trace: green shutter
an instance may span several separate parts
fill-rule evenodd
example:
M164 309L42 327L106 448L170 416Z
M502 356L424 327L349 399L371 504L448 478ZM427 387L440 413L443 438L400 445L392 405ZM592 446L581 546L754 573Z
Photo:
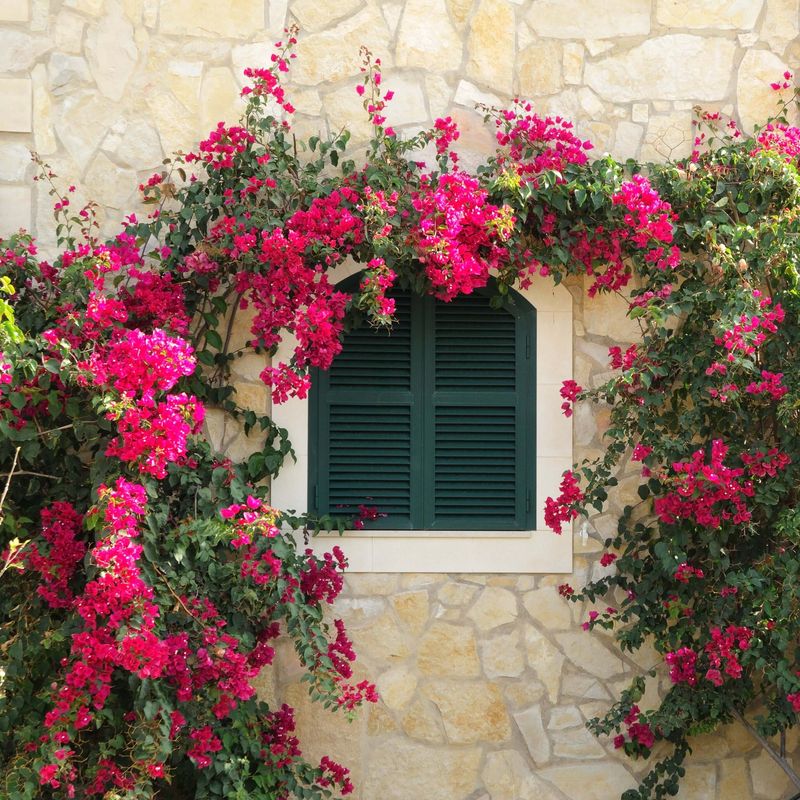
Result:
M488 292L461 297L448 304L406 293L396 293L398 323L390 334L364 327L346 334L343 351L328 373L315 374L311 408L311 456L310 483L313 510L319 513L354 514L361 502L389 515L370 527L458 530L526 529L532 527L534 375L533 352L534 310L524 301L492 309Z

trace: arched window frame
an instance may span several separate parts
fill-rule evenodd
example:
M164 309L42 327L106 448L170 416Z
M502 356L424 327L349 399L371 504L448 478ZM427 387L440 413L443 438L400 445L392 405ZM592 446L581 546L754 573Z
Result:
M349 558L351 572L567 573L572 572L572 537L568 528L559 537L544 526L543 512L544 498L557 495L563 472L571 468L573 460L572 421L562 416L559 390L563 381L573 378L573 300L565 286L555 286L550 279L536 278L528 288L518 293L536 309L536 356L534 361L536 410L535 459L535 529L522 531L367 530L318 535L310 545L316 550L325 551L338 544ZM308 507L309 437L309 401L294 398L272 408L273 420L279 426L287 429L298 460L287 462L272 483L271 500L277 508L305 511ZM339 283L363 268L351 262L340 266L330 274L331 281ZM296 343L288 336L280 346L275 360L289 360Z

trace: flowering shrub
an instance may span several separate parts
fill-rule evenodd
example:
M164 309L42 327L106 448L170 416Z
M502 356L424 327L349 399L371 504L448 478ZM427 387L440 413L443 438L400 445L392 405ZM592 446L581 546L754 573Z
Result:
M797 722L800 682L788 643L797 640L797 486L798 328L798 132L780 119L749 140L737 131L704 139L686 163L639 171L606 158L589 162L590 148L562 118L538 117L526 103L485 111L497 134L498 150L473 176L458 168L458 130L450 117L405 140L390 127L392 93L383 87L380 62L365 50L359 92L374 133L363 165L346 158L348 132L293 145L289 119L294 110L279 81L293 58L291 30L268 67L247 69L246 108L240 125L219 124L189 155L178 157L140 185L147 216L128 215L118 236L100 243L92 205L74 213L45 164L40 179L51 184L61 249L51 261L42 259L24 231L0 243L0 448L6 469L0 500L3 536L0 711L2 783L7 797L324 798L353 791L347 769L324 756L318 765L304 761L290 706L270 707L256 697L253 680L273 660L276 636L292 640L314 698L347 714L378 697L369 681L351 682L356 655L341 619L328 623L325 610L340 594L346 561L338 547L321 556L297 544L310 529L338 522L291 516L269 506L267 482L292 450L285 431L237 401L230 368L245 354L262 355L274 402L308 393L311 368L329 368L350 324L392 325L396 284L447 301L495 282L501 295L539 275L586 275L589 295L629 290L629 315L641 323L642 342L608 352L615 378L591 391L569 381L561 390L565 415L580 401L612 404L607 452L564 473L559 496L545 500L545 520L555 531L607 501L617 467L628 460L642 470L641 503L627 508L600 564L613 570L581 591L561 585L564 598L593 601L618 588L616 604L591 613L584 627L616 628L621 647L634 650L651 640L674 684L658 709L640 709L645 680L639 675L595 729L632 757L649 758L665 741L673 747L626 799L674 795L691 734L742 715L758 700L766 707L758 732L772 736ZM213 452L201 429L209 410L264 435L264 447L240 464ZM338 291L328 272L349 256L366 266L356 295ZM231 346L238 312L253 310L249 341ZM285 364L270 360L288 335L297 343ZM362 503L355 528L384 514ZM417 160L429 143L436 152L436 169Z

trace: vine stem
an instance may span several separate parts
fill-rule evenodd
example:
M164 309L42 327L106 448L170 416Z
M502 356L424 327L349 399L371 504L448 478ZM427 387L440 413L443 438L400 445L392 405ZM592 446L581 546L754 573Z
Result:
M6 475L6 481L2 496L0 496L0 521L2 521L3 517L2 511L10 486L12 478L15 472L21 447L16 447L10 471Z
M739 711L733 710L733 715L759 743L764 749L781 768L791 780L795 787L800 788L800 774L794 771L787 760L772 746L770 742L759 733L744 717Z

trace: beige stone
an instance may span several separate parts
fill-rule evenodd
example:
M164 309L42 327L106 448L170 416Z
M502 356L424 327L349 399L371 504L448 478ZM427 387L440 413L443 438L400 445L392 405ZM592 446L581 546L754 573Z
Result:
M523 605L531 618L548 630L566 630L572 626L572 617L571 604L559 595L554 587L544 587L526 593L522 599Z
M463 44L460 37L450 20L444 0L407 0L397 34L396 55L396 64L401 67L419 67L434 73L440 73L457 69L461 66Z
M176 102L175 97L171 92L163 90L155 90L147 93L145 101L148 109L155 124L166 153L171 154L178 151L189 152L196 145L197 135L197 122L196 113L181 107Z
M527 19L528 23L535 32L541 36L574 39L592 39L647 34L650 30L650 0L605 0L601 3L590 0L533 0Z
M386 608L384 600L379 597L361 597L359 598L338 598L335 607L335 614L343 620L348 629L358 626L362 627L369 624L383 614Z
M393 596L390 601L398 617L401 621L415 637L419 635L425 626L429 618L430 612L428 592L424 590L412 591Z
M27 71L40 56L52 47L52 42L41 36L33 36L22 30L8 27L0 29L0 73L22 73Z
M459 29L463 29L464 26L474 5L474 0L447 0L447 7L451 18Z
M268 390L264 384L241 383L233 384L235 391L233 399L240 407L262 413L266 412L268 401Z
M570 42L563 45L563 69L564 79L567 84L579 85L582 81L583 75L584 53L584 47L580 44Z
M657 19L659 23L668 27L689 28L706 28L718 30L731 29L750 29L754 26L765 0L704 0L700 3L689 0L658 0L657 9Z
M47 75L45 65L37 64L31 74L32 84L32 124L36 151L42 155L48 155L54 153L57 148L52 118L52 105L47 86Z
M547 41L529 45L519 55L518 61L519 87L520 93L525 97L532 97L556 93L562 87L562 60L566 57L562 52L562 45L555 41Z
M585 67L585 80L588 85L606 99L618 102L658 99L669 100L688 99L708 101L724 99L733 69L736 43L730 39L683 34L670 34L651 38L630 50L618 55L612 54L595 62L588 62Z
M361 0L344 0L334 3L317 2L319 0L296 0L292 4L292 13L297 19L303 31L313 32L329 27L344 18L349 16L359 9L361 5Z
M358 50L362 44L367 44L375 57L382 59L384 69L391 67L388 29L380 12L374 5L368 5L358 13L332 28L302 37L297 46L298 57L292 66L293 80L302 85L316 85L326 81L331 82L360 74L361 57Z
M736 759L727 759L720 762L720 779L718 785L718 799L725 800L729 798L735 798L743 800L750 800L752 793L746 760L740 758Z
M669 159L679 159L689 155L693 146L692 115L687 111L678 111L670 113L650 115L647 130L640 151L640 159L644 161L658 161L662 162Z
M537 680L527 677L524 680L507 683L504 687L504 694L509 709L522 709L540 701L545 697L546 691L544 685Z
M85 189L94 200L104 206L118 210L123 210L127 208L131 199L136 196L138 183L136 173L131 170L119 168L101 152L96 155L84 177Z
M580 760L591 759L602 759L606 757L606 752L595 736L586 729L587 728L582 727L570 730L556 731L551 734L554 757Z
M508 749L488 753L481 775L484 785L489 793L487 800L556 800L556 794L533 774L522 756L516 751Z
M750 771L754 796L760 800L769 800L784 797L790 788L791 783L787 774L780 768L766 751L761 750L758 756L749 762Z
M85 48L90 69L98 88L103 95L118 102L122 97L136 65L138 57L138 49L134 40L133 26L117 7L114 13L106 15L95 25L89 27Z
M562 669L565 659L563 654L534 626L530 625L525 628L525 641L528 663L534 670L537 676L547 689L548 696L551 702L556 702L558 698Z
M475 81L507 95L512 93L515 47L514 22L514 12L507 0L481 0L472 18L468 40L468 58L466 68L468 76ZM532 65L528 61L528 66L533 70Z
M441 117L445 116L454 92L445 79L437 75L426 75L425 80L426 93L428 100L428 106L432 117Z
M470 609L467 615L477 626L482 631L487 631L499 626L513 622L518 614L516 598L513 593L505 589L497 587L486 587L482 591L477 600Z
M54 116L54 125L58 138L72 157L81 171L87 166L98 146L118 117L119 113L109 101L88 90L66 96L56 108ZM87 124L87 120L92 120L92 124Z
M617 125L612 154L615 158L623 161L629 158L636 158L641 144L644 132L643 126L633 122L621 121Z
M86 26L84 18L68 11L62 11L57 17L54 24L55 43L58 50L62 52L76 54L81 52L82 47L83 33Z
M103 11L105 7L105 0L64 0L64 5L67 7L92 16L99 16Z
M597 295L585 305L583 322L588 333L593 335L607 337L621 343L636 341L640 338L641 332L637 322L627 317L628 304L622 298L614 294L603 293ZM596 358L601 359L600 364L608 365L608 346L603 346L592 353Z
M420 640L417 660L418 668L423 675L431 676L474 677L480 673L475 637L472 631L469 627L441 622L435 622Z
M28 20L30 12L28 0L5 0L0 6L0 22L24 22Z
M386 671L378 678L376 685L382 701L389 709L396 710L402 708L410 701L414 694L417 684L417 679L413 672L406 666L399 666Z
M0 131L13 132L30 132L32 128L32 84L30 78L0 78Z
M451 800L468 796L478 785L478 771L481 755L480 747L452 748L434 747L409 741L401 737L388 737L375 743L366 766L361 790L364 800L406 800L423 797L427 800Z
M632 108L631 117L634 122L641 123L647 123L649 116L649 107L647 103L633 103Z
M524 655L520 646L520 630L515 630L508 633L483 641L480 646L483 669L487 678L506 677L515 677L520 675L525 667Z
M760 36L762 40L766 41L773 50L782 54L787 45L795 41L800 33L800 0L767 0L766 7L766 13L760 29Z
M529 708L514 714L514 719L523 737L530 755L536 765L541 766L550 760L550 742L544 728L541 706L537 704Z
M511 735L510 723L500 688L495 684L484 682L471 682L451 680L437 680L424 687L423 692L439 709L448 741L458 744L469 744L483 741L494 742L507 741Z
M351 631L356 651L359 655L377 662L392 662L406 657L409 653L409 644L406 637L390 614L384 614L368 626Z
M583 719L579 711L574 706L559 706L551 709L547 726L547 730L557 731L577 727L583 725Z
M116 153L117 158L137 170L148 170L153 169L160 165L164 156L160 139L156 130L145 119L137 118L129 121Z
M608 679L623 672L625 668L624 664L620 656L608 649L601 641L599 636L591 632L574 630L567 632L554 634L556 639L567 658L580 669L602 679Z
M680 790L677 796L680 800L695 800L699 798L714 798L716 794L716 770L714 765L688 765L684 776L680 782Z
M767 51L750 49L746 52L739 67L737 83L737 105L739 122L745 131L750 132L756 124L764 124L770 116L777 114L779 98L788 100L792 95L793 88L778 93L771 89L770 83L783 80L783 73L790 68L777 56Z
M9 141L1 140L0 145L0 181L12 182L22 182L31 163L31 156L29 148L21 142L13 140Z
M223 121L229 124L236 123L240 118L243 108L243 102L239 94L239 89L230 69L223 67L213 67L207 71L202 82L200 96L200 115L201 131L203 135L217 127L218 122Z
M165 83L175 97L187 110L196 111L199 105L200 89L202 80L203 66L202 62L196 61L170 60L166 66Z
M398 725L386 708L380 705L372 705L364 710L367 720L367 732L369 736L376 736L384 734L395 733L399 731ZM352 760L354 756L352 754L349 759Z
M610 698L609 693L597 679L588 675L571 672L567 672L564 676L563 685L563 690L565 697L570 698L583 699L585 698L603 700Z
M574 764L550 767L539 771L539 776L552 783L568 797L577 800L608 800L619 797L623 792L636 786L637 782L622 765L613 762L605 764L599 770L596 764Z
M21 228L31 230L31 191L29 187L11 186L0 186L0 237L6 237Z
M213 36L233 38L247 38L264 27L265 19L265 0L170 0L161 4L159 26L162 33L174 35Z
M225 434L225 429L226 417L225 413L217 409L207 408L205 416L203 434L210 440L212 448L217 452L221 450Z
M402 730L411 738L433 743L444 742L444 736L440 728L436 713L430 704L417 697L412 703L401 719Z
M392 594L396 591L398 583L398 576L393 574L370 573L349 573L345 579L345 583L348 593L354 595L359 595L374 596L372 595L384 596Z
M437 596L438 600L446 605L455 606L464 606L471 600L477 590L477 586L468 584L455 582L448 582L438 591Z

